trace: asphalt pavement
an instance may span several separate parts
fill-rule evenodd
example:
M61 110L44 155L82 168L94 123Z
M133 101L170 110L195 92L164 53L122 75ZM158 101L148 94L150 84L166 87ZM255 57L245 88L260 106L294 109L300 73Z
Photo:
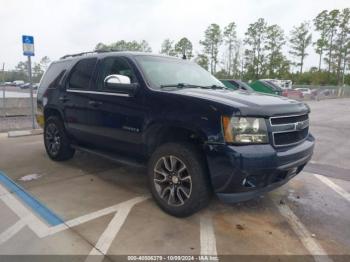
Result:
M118 165L102 158L86 153L78 152L73 159L65 162L54 162L47 157L44 147L42 135L9 138L5 135L0 136L0 255L74 255L75 260L84 261L92 258L96 261L118 261L122 259L136 260L138 255L164 255L164 257L140 257L144 260L172 260L166 255L182 255L190 261L193 255L203 255L193 259L212 260L219 256L220 260L231 261L235 259L260 261L265 258L271 261L288 261L292 258L302 261L350 261L350 143L348 137L350 133L350 99L331 99L311 102L311 131L317 139L314 157L305 170L284 186L257 199L232 205L223 204L214 196L209 207L190 217L180 219L168 215L159 209L149 195L145 170Z

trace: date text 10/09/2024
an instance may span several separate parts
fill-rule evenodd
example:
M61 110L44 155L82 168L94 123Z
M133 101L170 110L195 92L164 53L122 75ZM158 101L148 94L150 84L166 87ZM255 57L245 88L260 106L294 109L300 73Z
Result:
M186 256L176 255L175 256L169 255L146 255L142 256L128 256L127 259L129 261L217 261L219 260L217 256L204 255L194 256L190 255Z

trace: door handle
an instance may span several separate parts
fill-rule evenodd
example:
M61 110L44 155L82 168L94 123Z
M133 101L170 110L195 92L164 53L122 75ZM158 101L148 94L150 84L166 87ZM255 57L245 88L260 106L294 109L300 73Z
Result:
M91 100L87 103L89 103L89 105L96 107L97 107L103 104L102 102L98 101Z
M65 96L61 96L60 98L59 96L59 101L64 102L66 102L70 100Z

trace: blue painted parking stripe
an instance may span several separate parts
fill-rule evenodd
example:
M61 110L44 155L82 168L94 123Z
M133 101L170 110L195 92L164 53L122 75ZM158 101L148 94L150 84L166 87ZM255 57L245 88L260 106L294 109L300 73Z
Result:
M19 198L29 207L36 213L44 220L49 224L53 226L60 224L64 222L60 217L53 212L42 203L16 183L2 172L0 170L0 183L6 187L11 193L13 193Z

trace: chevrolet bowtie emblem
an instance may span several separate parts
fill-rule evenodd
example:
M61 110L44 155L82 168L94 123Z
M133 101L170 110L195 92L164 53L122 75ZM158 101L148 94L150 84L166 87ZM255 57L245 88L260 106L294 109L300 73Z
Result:
M307 127L308 127L309 123L309 121L307 120L303 121L297 122L295 124L295 130L302 130Z

